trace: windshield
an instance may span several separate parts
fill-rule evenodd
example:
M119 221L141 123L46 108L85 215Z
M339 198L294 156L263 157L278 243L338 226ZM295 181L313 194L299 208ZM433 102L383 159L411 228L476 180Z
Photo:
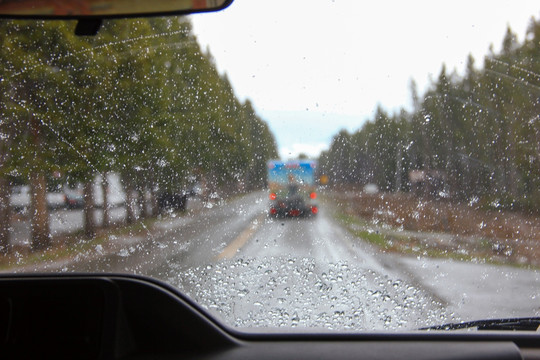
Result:
M227 325L241 329L320 329L334 331L406 331L463 321L540 316L540 52L540 7L536 1L457 2L421 1L367 2L330 0L289 2L238 0L219 13L176 17L104 21L96 36L75 36L76 21L0 21L2 44L0 78L0 270L5 273L78 272L129 273L150 276L173 285Z

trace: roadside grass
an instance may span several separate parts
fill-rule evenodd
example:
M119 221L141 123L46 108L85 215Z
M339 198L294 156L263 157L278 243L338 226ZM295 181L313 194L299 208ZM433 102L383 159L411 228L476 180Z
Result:
M79 254L87 252L94 249L99 245L105 246L115 238L127 235L133 236L143 234L149 232L155 222L161 220L158 218L148 218L139 221L130 225L117 225L106 228L99 228L95 237L91 239L85 238L83 231L80 230L74 233L61 235L53 237L51 246L47 249L36 251L32 251L28 248L14 248L8 254L0 255L0 271L1 271L50 262L71 258Z
M384 252L403 254L408 256L438 258L469 262L511 266L520 268L535 269L540 269L540 267L534 264L522 263L512 258L503 258L493 255L493 243L489 240L481 237L475 246L462 246L454 247L442 246L435 244L427 244L416 237L405 234L395 234L400 229L389 227L387 231L379 225L376 231L374 224L368 219L347 212L326 195L323 200L326 206L332 208L331 212L335 220L344 226L350 234L359 239L375 246Z
M385 250L390 250L392 246L392 242L384 235L380 233L366 230L359 230L358 228L367 226L368 224L365 220L358 218L340 211L334 211L333 214L335 219L339 221L343 225L344 225L351 234L381 248Z
M470 258L476 261L484 261L522 267L540 267L540 219L536 214L524 211L501 209L484 209L479 203L472 200L466 202L447 199L436 199L405 193L382 192L373 194L368 194L352 187L328 188L325 195L338 211L369 222L367 229L377 229L384 234L398 237L401 242L410 243L406 248L422 249L425 254L443 252L444 257ZM402 232L407 238L401 237ZM417 241L417 245L411 243Z
M52 238L52 245L47 249L35 251L31 251L29 247L14 246L8 254L0 254L0 271L5 271L23 267L63 260L73 258L78 255L90 251L95 250L98 245L105 247L109 245L113 245L114 238L130 235L131 236L146 235L152 232L155 224L171 215L166 213L155 217L142 219L132 224L128 225L124 223L113 225L107 228L98 228L96 237L89 239L84 236L83 229L72 233L59 235ZM240 193L227 194L221 199L224 201L232 201L247 195L248 193ZM187 211L176 212L174 216L188 216L196 214L204 209L192 209Z

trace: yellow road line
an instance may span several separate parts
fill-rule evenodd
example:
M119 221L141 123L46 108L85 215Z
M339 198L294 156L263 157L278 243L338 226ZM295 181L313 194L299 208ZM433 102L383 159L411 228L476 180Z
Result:
M261 214L256 220L254 224L253 222L245 229L217 256L216 255L216 260L231 259L237 252L241 248L246 244L249 239L255 232L259 227L263 220L264 220L265 214Z

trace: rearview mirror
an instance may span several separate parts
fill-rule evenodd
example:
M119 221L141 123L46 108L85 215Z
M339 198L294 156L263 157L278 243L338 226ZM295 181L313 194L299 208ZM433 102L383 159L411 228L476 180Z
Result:
M104 18L114 18L185 14L220 10L230 5L233 0L75 0L0 0L0 17L5 18L59 19Z

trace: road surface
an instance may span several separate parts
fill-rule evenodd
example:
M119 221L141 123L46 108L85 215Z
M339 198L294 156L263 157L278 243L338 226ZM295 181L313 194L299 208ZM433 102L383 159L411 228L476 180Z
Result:
M453 321L485 318L540 315L540 277L537 271L499 266L457 262L443 259L412 258L382 253L362 240L351 235L333 219L332 214L322 205L317 216L298 219L272 219L267 216L268 204L266 193L258 192L217 205L209 205L185 215L168 217L157 222L148 237L128 235L111 239L114 246L107 248L100 245L88 252L47 270L135 273L155 277L176 286L227 324L241 328L276 327L322 328L344 330L381 330L411 329Z

